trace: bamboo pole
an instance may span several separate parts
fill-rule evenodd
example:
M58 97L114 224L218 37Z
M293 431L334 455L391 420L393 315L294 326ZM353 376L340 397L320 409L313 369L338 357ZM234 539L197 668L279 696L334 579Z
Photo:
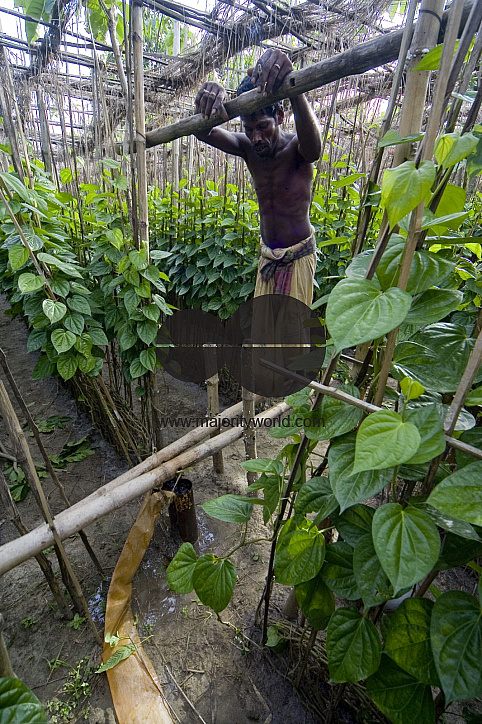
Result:
M305 385L324 395L351 405L368 413L381 411L383 408L376 405L354 397L337 388L313 381L307 383L306 378L302 377L296 373L275 364L266 360L261 360L260 364L291 378L305 383ZM450 434L445 434L445 439L448 445L456 449L466 453L481 461L482 459L482 450L454 438ZM476 352L480 354L480 346ZM475 354L475 347L472 353Z
M103 643L93 621L79 582L69 560L61 540L56 532L51 512L45 495L40 483L32 457L24 434L14 409L9 398L3 383L0 379L0 411L9 432L10 437L23 456L25 464L24 471L28 481L40 504L41 511L52 534L52 542L58 551L59 567L64 567L67 575L65 582L74 600L78 599L79 604L83 609L88 622L98 643Z
M215 418L219 415L219 377L218 372L206 379L207 397L207 406L208 416L210 419ZM212 355L216 355L216 344L205 344L204 347L209 349L205 349L205 369L210 371L213 361ZM224 463L222 451L213 454L213 468L217 474L224 474ZM220 433L219 427L217 427L212 434L212 438Z
M234 442L242 436L243 428L239 426L225 431L214 438L201 443L170 459L154 469L122 484L106 490L104 486L78 503L56 515L50 525L46 523L38 527L29 533L0 547L0 575L15 567L44 549L52 545L55 539L63 540L143 494L154 487L161 487L163 483L176 475L177 471L193 465L221 450ZM274 419L284 415L290 408L286 403L282 402L257 416L258 419Z
M25 402L18 386L8 364L5 353L0 347L0 363L8 380L15 398L25 417L36 442L52 481L56 486L65 504L70 507L70 502L66 494L65 489L58 477L43 444L38 428ZM79 534L86 549L94 564L99 572L104 576L104 572L92 548L84 531L80 530Z
M70 620L73 618L73 614L63 595L58 582L55 576L51 563L43 552L39 552L34 556L44 576L57 604L59 611L63 618ZM0 471L0 498L5 512L20 535L24 535L29 532L22 519L10 492L5 476Z
M251 391L254 386L253 351L253 345L251 340L244 340L242 352L242 361L243 375L247 381L249 388L242 387L243 418L243 424L245 428L243 435L246 461L257 458L256 441L256 432L252 420L255 416L255 394ZM257 480L257 474L252 471L247 471L247 480L249 486Z
M0 612L0 677L11 677L16 678L16 675L11 664L8 652L4 639L3 635L4 623L4 617Z
M244 93L239 97L228 102L224 105L229 119L245 114L249 114L277 101L293 97L352 75L358 75L372 69L393 61L398 58L404 30L398 30L361 44L349 50L297 71L290 73L276 92L265 98L255 90ZM147 148L185 136L209 130L225 121L219 117L203 120L199 113L169 126L151 131L146 136ZM461 28L462 30L472 9L475 0L466 0L464 7ZM448 15L448 10L443 15L437 43L442 43Z

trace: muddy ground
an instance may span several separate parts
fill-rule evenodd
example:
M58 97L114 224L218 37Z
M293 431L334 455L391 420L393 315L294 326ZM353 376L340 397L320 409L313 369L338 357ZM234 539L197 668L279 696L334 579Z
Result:
M311 694L316 692L315 713L305 707L291 685L278 671L297 662L259 649L260 630L254 624L254 615L263 589L269 553L268 543L259 543L236 552L234 559L239 577L231 603L221 614L224 624L192 594L182 596L168 590L165 570L182 541L164 512L156 525L154 536L134 581L133 604L141 637L147 637L144 646L155 667L176 720L184 724L250 724L313 724L323 720L328 688L321 683L317 670L309 670ZM5 637L15 672L47 706L52 724L87 721L91 724L117 724L105 674L94 674L100 662L100 650L87 624L62 620L36 561L31 559L0 578L0 610L5 618ZM6 302L0 297L0 343L34 419L44 421L54 416L68 418L63 426L41 436L49 454L58 454L64 445L88 435L92 455L57 472L73 504L126 470L128 464L100 438L89 419L79 411L70 393L55 379L33 381L31 375L38 354L26 354L27 330L21 321L5 316ZM103 615L109 580L141 502L140 498L91 525L86 532L106 574L98 573L78 536L65 541L65 547L83 587L94 620L103 635ZM246 457L242 440L224 450L225 473L216 476L209 458L186 472L194 486L200 537L195 546L199 554L209 552L223 554L239 543L239 526L210 519L199 506L207 500L226 493L243 493L246 485L245 471L238 464ZM206 409L206 390L166 377L160 380L165 408L163 412L174 417L190 416L203 417ZM473 593L475 580L462 569L440 575L436 583L444 590L458 587ZM31 494L17 505L25 525L31 529L43 521ZM274 457L281 445L264 430L258 432L258 457ZM53 514L64 508L53 483L48 478L43 482ZM286 588L275 586L272 601L272 618L279 618L287 593ZM0 509L0 544L17 537L16 531ZM375 721L366 712L359 718L344 710L343 706L333 721L352 723ZM464 703L454 704L445 719L446 724L459 724ZM257 510L250 538L267 535ZM0 439L9 450L8 438L0 418ZM174 430L166 431L166 443L183 433ZM469 709L481 713L482 705L473 701ZM30 437L35 461L42 459ZM194 713L180 693L180 688L198 713ZM57 571L55 556L51 550L47 555Z
M154 536L134 582L133 609L138 616L139 635L151 637L143 644L157 671L167 699L182 723L200 722L188 706L164 667L166 661L174 677L207 724L290 723L311 724L319 720L300 703L290 683L273 671L255 645L240 633L259 641L259 631L253 628L254 612L260 598L267 567L268 545L261 543L237 552L235 560L239 578L231 604L222 614L225 626L193 594L180 596L167 589L165 570L181 541L171 530L168 514L163 514L156 525ZM0 608L5 618L5 638L16 674L32 689L44 704L55 701L50 710L51 721L83 721L98 724L115 722L106 674L89 676L88 687L82 686L82 671L100 664L100 651L86 622L75 629L59 617L50 591L34 558L4 575L0 580ZM21 321L4 316L7 305L3 299L0 306L0 341L24 397L35 420L45 420L53 416L68 417L64 427L42 435L48 454L58 453L64 444L88 435L93 455L58 472L71 503L78 501L128 468L125 462L99 436L88 418L79 412L69 392L55 379L33 381L31 377L37 354L26 354L27 330ZM101 630L108 582L127 535L139 509L140 498L85 529L106 574L105 580L96 570L78 537L65 541L65 547L83 587L93 617ZM200 537L196 547L199 553L228 551L239 539L239 525L220 522L208 517L199 506L207 500L227 492L244 492L247 477L238 463L246 458L242 440L224 451L225 474L215 475L210 458L187 472L194 485ZM173 416L204 416L206 406L206 392L196 386L165 377L165 412ZM17 505L25 525L30 529L43 522L31 494ZM259 433L258 456L274 456L280 445L264 431ZM17 537L15 529L0 511L0 544ZM54 486L48 478L44 484L53 513L64 508ZM287 591L277 587L273 600L273 614L280 610ZM253 525L253 537L267 534L260 520ZM8 440L0 419L0 437L8 450ZM36 463L42 458L29 437ZM57 571L54 552L47 553ZM169 443L180 433L168 432Z

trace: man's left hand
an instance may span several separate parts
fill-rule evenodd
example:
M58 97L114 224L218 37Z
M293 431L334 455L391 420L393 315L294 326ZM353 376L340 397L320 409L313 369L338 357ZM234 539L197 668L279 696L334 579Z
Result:
M248 69L248 73L252 78L253 84L257 86L258 92L262 92L265 96L270 95L273 91L278 89L287 75L293 70L293 66L287 55L281 51L273 48L266 51L258 61L255 68Z

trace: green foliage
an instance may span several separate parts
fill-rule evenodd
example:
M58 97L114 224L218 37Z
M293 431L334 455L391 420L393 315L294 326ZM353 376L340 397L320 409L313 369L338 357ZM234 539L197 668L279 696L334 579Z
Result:
M440 550L440 537L436 527L428 514L423 511L410 507L405 509L397 503L388 503L378 508L373 518L373 538L374 546L383 568L393 586L395 595L399 594L402 589L408 588L422 580L432 569L437 561Z
M351 681L359 681L367 678L377 670L380 664L381 652L381 641L377 630L373 623L361 615L355 607L338 607L331 617L327 630L326 647L329 663L330 676L333 682L340 683Z
M0 679L0 724L47 724L47 719L43 708L39 700L27 686L17 678L7 677Z
M385 334L401 324L404 320L410 307L411 301L410 295L394 286L383 293L376 281L352 279L346 279L339 282L331 294L327 306L326 321L328 329L335 342L336 351L362 343Z

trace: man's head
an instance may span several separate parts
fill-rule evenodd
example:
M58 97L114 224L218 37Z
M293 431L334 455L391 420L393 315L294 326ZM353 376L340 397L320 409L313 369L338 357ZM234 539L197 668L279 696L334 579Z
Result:
M283 120L284 114L280 103L275 103L251 114L241 116L244 130L253 147L254 151L260 156L271 156L279 136L279 127ZM237 97L243 93L253 89L253 84L251 76L246 76L237 89Z

